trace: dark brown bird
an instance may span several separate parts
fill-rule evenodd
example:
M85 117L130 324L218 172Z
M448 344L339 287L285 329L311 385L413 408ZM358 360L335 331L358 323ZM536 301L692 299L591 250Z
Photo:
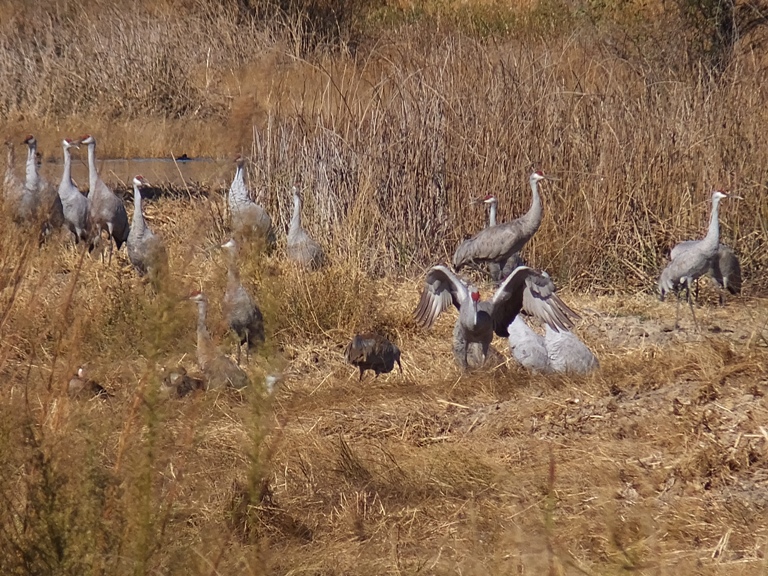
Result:
M164 393L177 398L181 398L197 390L205 390L205 384L202 379L193 377L187 374L186 369L180 365L175 368L170 370L164 369L163 372L165 374L162 383L162 389Z
M345 349L345 358L351 364L358 367L360 371L360 382L366 369L376 372L376 377L382 373L388 373L392 371L396 362L402 375L402 368L400 360L401 353L398 347L383 336L372 333L355 335Z

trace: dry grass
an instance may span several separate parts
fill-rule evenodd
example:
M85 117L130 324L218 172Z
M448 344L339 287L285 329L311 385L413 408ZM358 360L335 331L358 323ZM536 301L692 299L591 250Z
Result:
M195 307L181 298L191 290L205 289L211 300L209 326L224 350L233 350L219 310L226 268L218 247L227 237L222 187L146 201L149 223L168 242L172 280L158 295L136 278L122 252L110 268L57 237L42 247L0 213L0 500L0 570L5 574L161 573L249 574L507 574L767 574L767 307L764 298L766 180L765 89L759 63L739 55L717 78L689 59L682 35L659 34L664 25L679 23L665 10L652 22L630 6L591 25L544 2L511 13L496 3L388 3L368 12L352 12L336 38L310 34L300 11L265 20L251 2L135 1L131 18L113 2L58 2L45 14L9 0L0 5L0 121L9 137L33 131L50 157L62 136L96 133L101 156L249 153L251 185L283 231L290 216L289 182L298 177L305 186L305 225L330 253L330 267L306 276L285 263L280 246L271 257L249 249L242 254L242 274L264 311L269 343L248 368L255 385L242 396L224 393L171 400L160 395L160 368L181 363L193 372ZM501 221L521 214L530 202L525 182L532 163L560 179L546 184L543 228L525 251L529 261L550 271L584 319L577 330L600 357L601 369L589 377L533 376L507 362L481 372L459 374L450 352L451 314L427 334L411 322L424 266L446 260L462 237L480 228L486 215L467 200L490 190L498 195ZM705 290L698 335L683 308L683 331L671 331L674 303L659 303L650 292L669 243L701 234L708 216L707 193L715 184L735 188L746 200L723 206L722 235L742 257L747 280L745 294L719 309L715 293ZM357 371L343 363L342 348L354 332L373 329L390 335L402 348L405 371L357 382ZM114 397L77 402L65 394L69 377L83 361ZM259 385L266 373L284 374L275 395L265 395Z

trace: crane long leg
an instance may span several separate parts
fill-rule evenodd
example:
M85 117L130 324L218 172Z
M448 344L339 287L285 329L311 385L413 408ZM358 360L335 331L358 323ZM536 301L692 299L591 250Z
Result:
M700 331L697 320L695 314L691 293L690 278L686 282L686 290L688 302L692 315L697 332L701 332Z
M675 330L679 329L679 311L680 295L678 292L676 295L676 312L674 328L677 329Z

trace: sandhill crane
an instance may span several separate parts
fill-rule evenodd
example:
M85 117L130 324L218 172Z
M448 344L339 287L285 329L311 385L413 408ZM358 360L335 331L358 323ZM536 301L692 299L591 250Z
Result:
M699 327L695 316L690 290L692 282L709 271L713 258L717 256L719 245L719 203L722 198L741 198L737 196L732 196L716 189L712 194L712 207L710 221L707 234L702 240L694 241L689 241L681 248L674 247L671 252L672 259L662 272L658 281L659 298L663 301L667 292L678 292L683 286L686 290L686 296L697 331ZM677 301L675 327L678 325L679 313L679 298Z
M522 316L518 315L508 328L510 348L514 358L523 366L537 372L555 372L571 374L585 374L599 367L597 359L589 348L570 330L562 330L556 331L545 324L545 333L543 337L531 329Z
M197 303L198 309L197 336L197 357L198 363L207 380L206 389L217 389L229 386L239 390L245 388L250 383L247 375L232 359L218 353L208 331L206 323L207 307L207 298L202 292L196 291L191 294L188 299Z
M275 237L271 218L264 208L252 200L244 179L244 160L241 155L235 156L236 172L228 194L228 206L230 211L233 234L239 238L248 237L253 234L262 239L268 248L274 247Z
M453 265L456 271L469 264L477 264L481 262L494 262L502 266L516 253L520 251L538 229L542 220L542 205L539 190L539 182L544 179L549 179L541 171L534 171L529 178L533 199L531 207L525 215L508 223L500 224L486 228L473 237L461 243L453 257Z
M481 345L483 357L487 357L489 347L494 333L505 338L509 336L508 327L519 312L523 310L558 330L567 330L573 326L573 320L580 317L555 294L555 286L549 277L525 266L516 268L501 284L490 301L480 302L480 293L474 286L468 285L447 267L439 265L433 267L427 272L425 284L418 306L414 313L416 322L426 328L431 327L441 312L453 304L460 311L454 327L453 340L454 357L462 369L468 368L467 353L469 344L477 342Z
M717 252L710 262L707 274L718 284L720 288L726 290L732 294L736 295L741 293L742 281L740 262L734 251L727 245L719 243ZM683 241L675 246L669 254L671 259L686 250L692 245L695 245L697 241ZM724 306L725 300L724 293L719 293L719 303ZM695 294L696 299L698 299L698 279L696 279Z
M70 148L74 147L79 148L78 142L65 138L62 142L64 161L62 176L58 189L58 195L61 200L66 225L75 236L76 243L87 238L89 201L80 191L71 178L71 155Z
M287 247L286 249L288 258L305 268L315 270L324 264L324 253L322 247L314 240L309 235L301 226L301 213L302 203L298 188L295 184L292 188L293 202L293 213L287 237Z
M101 384L87 377L85 366L80 366L76 374L70 379L68 385L68 394L74 398L92 398L96 397L107 398L112 396Z
M392 371L396 362L402 375L402 368L400 360L401 353L398 347L383 336L374 333L356 334L346 347L344 353L347 362L359 368L359 378L360 382L366 369L374 371L377 378L380 373L388 373Z
M221 246L228 254L228 268L227 285L222 305L224 314L229 326L236 334L238 338L237 353L237 362L240 363L241 345L246 343L246 355L248 356L252 348L256 348L259 344L264 342L265 338L263 315L241 283L239 269L237 263L237 243L233 238Z
M118 251L127 239L129 232L128 216L122 201L102 180L97 171L95 157L96 139L91 135L85 135L79 142L88 146L89 186L88 199L90 203L89 214L89 223L91 227L91 238L92 242L98 237L100 238L102 230L108 233L109 248L109 263L111 263L112 252L113 248L112 241L113 239Z
M133 180L134 200L134 207L131 225L126 242L129 259L140 276L147 274L151 282L158 283L168 269L168 258L166 248L162 239L153 233L144 220L142 205L141 188L149 185L142 175L136 175Z
M42 161L42 156L37 150L37 140L32 134L25 138L24 142L28 147L28 153L26 165L25 189L29 195L35 199L34 217L43 216L41 230L41 241L54 230L64 225L65 221L62 202L53 186L40 172ZM37 213L41 206L43 210L42 214Z

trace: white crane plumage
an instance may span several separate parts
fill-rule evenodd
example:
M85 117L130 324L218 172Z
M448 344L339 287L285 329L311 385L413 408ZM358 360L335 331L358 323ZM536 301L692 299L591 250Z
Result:
M58 195L61 200L65 223L69 230L74 234L76 243L87 239L88 225L89 201L80 191L72 179L71 174L71 147L79 148L78 142L65 138L62 143L64 162L62 176L58 189Z
M552 372L571 374L585 374L599 367L598 360L589 348L570 330L552 330L549 325L545 325L545 333L543 337L530 328L522 316L518 315L508 328L510 349L515 359L523 366L533 371L545 373Z
M230 213L231 223L233 234L240 239L255 235L263 240L268 249L275 245L275 236L271 218L265 209L253 200L245 183L244 174L244 158L238 154L235 158L236 172L228 193L228 206Z
M493 226L486 228L473 237L461 243L453 257L453 265L456 271L469 264L476 264L486 262L494 262L503 267L510 257L521 250L536 232L541 224L543 212L539 188L539 182L544 179L549 179L541 171L536 171L531 174L529 181L532 192L532 205L526 214L519 218L510 222Z
M698 325L694 310L690 291L692 282L709 271L713 259L717 256L719 247L719 202L725 198L741 198L737 196L732 196L722 191L716 190L712 192L712 207L708 231L703 239L696 241L688 241L680 248L674 247L671 252L671 261L663 270L658 280L659 299L664 300L665 295L669 292L677 292L684 287L686 291L686 296L697 331ZM676 307L676 317L675 326L677 327L679 316L679 298Z
M287 243L286 250L288 258L297 263L304 268L314 270L322 266L324 262L325 256L322 248L319 243L312 239L306 231L301 227L301 217L302 203L298 188L295 184L292 188L293 204L293 213L287 237Z
M88 146L89 188L88 199L90 203L89 212L89 221L91 228L91 241L93 242L100 238L102 230L108 233L109 248L109 262L111 263L113 247L113 241L118 250L127 239L129 232L128 216L122 200L103 182L98 173L96 166L95 154L96 140L92 135L85 135L79 142Z
M126 242L128 256L139 276L147 275L152 283L157 285L168 269L168 254L163 240L152 231L147 225L144 218L142 204L141 188L150 185L142 175L136 175L132 180L134 195L134 206L131 225Z
M424 286L418 306L414 313L415 321L425 328L430 328L440 314L452 304L460 311L453 332L453 350L455 359L462 369L468 368L467 353L470 343L480 343L483 357L487 356L494 332L505 339L509 336L508 327L522 309L556 330L567 330L573 326L573 320L580 317L555 294L555 286L549 277L525 266L517 267L498 288L490 301L480 302L480 292L473 286L467 284L447 267L439 265L431 268L427 273Z

